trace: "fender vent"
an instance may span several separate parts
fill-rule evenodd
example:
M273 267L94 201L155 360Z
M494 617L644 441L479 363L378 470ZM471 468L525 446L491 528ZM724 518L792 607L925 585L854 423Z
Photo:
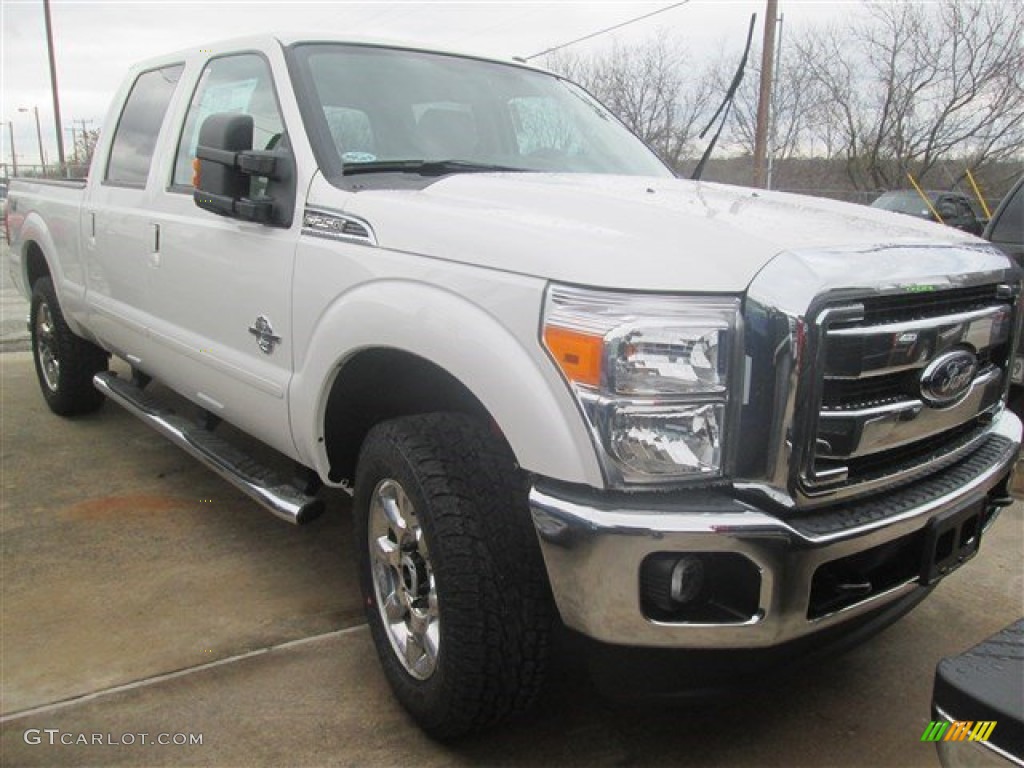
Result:
M316 237L360 243L370 245L377 245L377 240L369 224L353 216L330 212L311 209L306 209L303 219L302 234Z

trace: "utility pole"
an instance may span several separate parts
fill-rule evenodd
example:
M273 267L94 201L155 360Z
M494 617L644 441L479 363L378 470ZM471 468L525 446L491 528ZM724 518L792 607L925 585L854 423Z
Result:
M11 151L11 156L12 176L15 177L18 175L16 154L15 151L14 138L13 121L5 121L9 130L9 134Z
M764 38L762 48L762 63L755 135L753 186L761 188L765 187L765 166L772 85L775 48L775 34L777 23L777 0L768 0L764 25Z
M780 14L778 20L778 36L775 54L775 68L772 89L771 104L769 112L769 144L767 158L766 188L770 190L773 186L773 176L775 153L777 146L777 138L778 84L782 74L781 65L781 57L783 33L784 14Z
M67 176L67 170L64 151L62 125L58 93L57 75L56 70L49 0L43 0L48 52L51 83L53 107L55 119L55 128L60 172L62 176Z

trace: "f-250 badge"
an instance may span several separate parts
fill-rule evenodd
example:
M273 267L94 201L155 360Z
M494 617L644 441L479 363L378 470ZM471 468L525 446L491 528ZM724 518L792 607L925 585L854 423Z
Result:
M272 354L276 345L281 342L281 337L274 334L272 325L267 317L260 315L249 329L249 333L257 337L259 349L265 354Z

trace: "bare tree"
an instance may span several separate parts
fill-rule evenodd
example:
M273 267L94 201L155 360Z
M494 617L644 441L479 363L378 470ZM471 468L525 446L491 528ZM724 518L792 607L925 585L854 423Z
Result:
M90 164L99 138L99 131L95 129L88 129L76 135L75 142L73 149L73 155L81 160L80 164L87 166Z
M89 169L99 136L99 131L95 129L88 129L76 133L69 166L72 176L79 177L84 177Z
M1019 3L987 3L944 0L940 4L866 3L867 22L845 28L833 27L806 35L794 41L798 69L807 74L812 107L807 114L811 133L845 158L849 179L858 189L903 186L906 171L920 178L936 173L943 161L957 158L974 167L1019 155L1024 141L1024 6Z
M905 186L907 171L927 185L954 186L967 167L999 190L1024 158L1024 3L966 0L908 3L886 0L861 4L861 12L837 25L788 30L778 77L772 144L779 182L808 191L825 188L831 196L864 198L869 191ZM560 53L548 57L547 66L582 84L678 171L701 147L696 135L726 90L738 56L734 50L701 69L693 65L679 42L663 31L637 47L616 46L588 56ZM738 92L722 146L747 155L752 151L757 98L756 77L747 77Z
M677 169L693 154L693 143L701 121L715 95L713 80L707 73L695 72L678 44L666 32L660 32L637 47L614 46L611 50L590 56L581 56L564 52L551 55L544 60L547 67L579 83L592 93L670 165ZM686 77L685 73L694 73L694 77Z

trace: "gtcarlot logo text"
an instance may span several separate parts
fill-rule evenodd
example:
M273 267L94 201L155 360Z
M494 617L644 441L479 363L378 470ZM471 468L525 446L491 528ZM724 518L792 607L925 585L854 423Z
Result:
M27 729L23 735L24 742L29 745L74 746L126 746L145 745L178 746L201 746L203 742L203 734L185 733L164 733L152 734L144 732L136 733L125 733L117 735L110 733L91 733L63 731L59 729Z

